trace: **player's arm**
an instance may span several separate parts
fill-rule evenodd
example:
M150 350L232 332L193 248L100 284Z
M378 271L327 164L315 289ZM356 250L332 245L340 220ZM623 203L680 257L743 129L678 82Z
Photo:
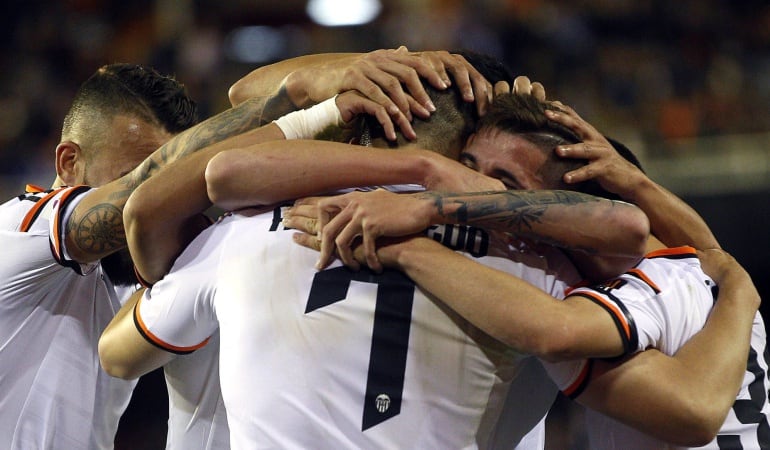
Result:
M75 206L65 227L66 232L65 241L71 257L79 263L93 262L126 246L126 241L122 218L123 209L129 196L140 184L148 179L166 165L187 155L236 135L240 135L241 145L247 145L253 137L248 131L253 130L263 122L264 118L261 114L265 103L259 99L253 99L217 115L177 135L150 155L131 172L88 193L86 197ZM95 219L90 221L83 221L87 217Z
M549 118L573 129L581 138L583 142L578 144L557 147L557 154L563 157L585 159L589 162L583 167L565 174L565 182L576 183L595 178L606 190L616 193L622 198L637 205L646 213L650 220L651 232L665 244L672 247L676 246L689 245L699 249L720 248L719 244L709 228L697 212L675 195L650 179L647 175L620 155L601 133L575 113L573 109L560 103L561 112L545 111Z
M383 236L404 236L424 230L429 224L444 223L463 224L515 234L564 248L593 254L614 257L618 262L617 274L637 263L644 253L648 230L647 219L639 208L624 202L617 202L572 191L512 191L506 191L459 194L433 191L404 195L381 191L363 193L359 192L315 200L319 213L322 240L321 265L328 263L336 250L345 264L355 267L355 260L351 254L352 246L359 236L363 238L364 250L369 267L379 269L375 249L375 240ZM304 213L297 211L305 215L314 213L309 208ZM326 224L325 217L334 217ZM314 207L313 202L307 201L308 206Z
M425 118L435 109L421 82L422 77L437 89L446 89L452 82L451 75L466 101L476 101L480 110L484 110L491 100L492 89L488 82L462 57L443 51L421 52L409 52L404 46L394 50L384 49L366 53L331 53L300 56L256 69L232 85L229 91L231 103L235 105L250 98L268 95L275 85L281 85L285 90L286 97L295 108L308 107L341 92L354 89L384 107L393 115L397 109L410 118L412 114Z
M478 263L426 237L407 237L378 247L378 256L384 266L401 270L424 290L439 299L471 323L495 338L519 351L551 360L573 359L593 355L608 357L621 355L625 351L623 342L611 317L599 306L583 298L566 301L560 301L545 292L514 276ZM298 244L318 250L320 245L313 234L298 233L294 238ZM314 231L314 217L307 220L292 222L302 231ZM362 260L361 252L355 256Z
M243 148L247 153L259 153L269 147L280 157L293 146L302 148L315 146L312 141L297 141L290 143L284 140L284 132L275 122L217 143L166 166L134 191L125 207L123 215L129 248L138 273L146 282L153 283L165 274L176 257L208 222L199 215L211 206L207 192L205 177L206 167L213 156ZM361 96L353 90L328 100L330 107L336 110L330 121L350 121L356 114L371 114L376 116L384 128L395 134L395 128L391 118L381 106ZM243 179L260 186L273 182L251 171L243 175ZM283 165L280 169L270 175L294 179L296 167ZM289 193L276 191L277 200L290 199ZM301 117L310 111L299 111L291 114ZM318 152L309 156L311 161L318 161ZM266 147L259 144L270 142Z
M135 293L118 312L100 337L98 345L98 351L101 365L108 374L115 377L127 379L134 379L164 365L176 356L176 355L151 344L139 333L133 319L134 308L143 295L144 289Z
M699 253L704 269L718 284L720 289L718 299L704 327L671 357L654 350L637 353L621 363L595 362L593 378L587 388L577 399L581 403L660 439L681 445L700 446L710 442L719 430L740 389L746 366L746 356L749 352L752 324L760 302L760 297L748 274L732 257L718 249Z

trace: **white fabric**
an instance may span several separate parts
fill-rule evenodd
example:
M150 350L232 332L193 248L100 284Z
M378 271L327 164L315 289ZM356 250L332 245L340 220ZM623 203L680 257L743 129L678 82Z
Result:
M613 305L625 308L627 315L618 315L620 333L624 334L623 328L627 327L639 338L633 352L653 347L671 356L693 335L703 327L714 302L711 288L714 282L702 271L696 255L683 249L670 251L665 255L643 260L632 272L619 277L620 282L609 282L597 288L580 288L569 294L583 294L601 299ZM767 401L768 390L765 327L758 312L753 327L751 345L752 350L743 384L734 407L730 412L717 438L711 444L698 448L719 449L719 440L738 440L744 448L769 448L770 430L767 417L770 407ZM680 448L667 445L601 414L586 409L586 424L592 449L619 449ZM562 390L573 390L576 384L582 382L580 374L587 361L575 361L563 363L543 363ZM736 417L736 410L744 411L744 424ZM729 445L720 448L736 448L734 442Z
M224 405L219 384L219 335L216 331L206 346L190 354L178 356L163 367L169 398L169 417L166 450L208 450L229 449L229 432Z
M286 139L312 139L319 133L330 126L344 124L341 114L336 104L336 94L335 96L306 109L291 112L273 121L282 131Z
M29 194L12 199L0 206L0 248L4 254L0 261L0 449L112 449L120 415L127 405L135 382L111 378L100 367L97 352L98 337L129 294L131 290L116 291L98 264L81 266L86 275L79 275L77 265L66 267L54 260L52 250L67 255L61 247L61 236L49 236L52 225L60 220L61 208L69 206L82 197L68 197L76 188L61 189L46 205L27 232L18 231L24 216L44 194Z
M176 351L195 349L219 328L221 341L220 368L222 390L234 449L255 447L306 448L474 448L491 438L476 433L493 433L499 423L525 428L510 433L522 437L543 418L550 402L540 409L520 404L520 411L529 414L532 420L505 422L501 416L510 382L525 376L517 377L521 362L532 358L514 353L415 288L409 280L392 272L377 276L365 271L353 273L337 264L319 274L313 268L317 253L292 243L292 231L283 229L278 211L252 216L248 210L226 218L202 233L180 256L170 274L156 285L140 302L136 311L145 334L157 344ZM450 226L431 229L430 236L456 249L469 249L477 260L518 275L555 296L562 296L566 285L577 280L574 269L559 251L545 259L524 248L513 248L498 238L473 228ZM372 390L374 397L366 398L367 385L376 375L392 371L392 379L404 381L402 390L387 383ZM553 399L557 390L545 377L528 381ZM392 319L374 323L375 309L390 304L393 311L384 315ZM396 337L407 338L408 348L398 348ZM396 295L392 300L376 300L378 293ZM403 394L400 412L395 413L394 401ZM364 410L373 415L372 423L364 424ZM556 275L558 271L571 274L566 281ZM400 370L398 357L406 357L406 365ZM372 345L375 332L384 339ZM374 360L387 362L370 370ZM319 304L307 311L311 298ZM393 319L391 313L412 315Z

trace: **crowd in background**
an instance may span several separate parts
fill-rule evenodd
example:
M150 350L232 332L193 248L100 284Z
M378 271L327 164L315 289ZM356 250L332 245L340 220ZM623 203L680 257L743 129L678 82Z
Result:
M8 0L3 2L0 53L3 63L0 86L0 191L7 196L18 192L23 183L47 181L52 175L51 153L59 139L61 119L76 87L97 67L105 62L126 61L150 64L186 83L205 116L227 108L226 87L253 67L287 57L316 52L362 51L406 45L412 50L467 48L497 55L516 72L542 81L554 98L563 99L612 135L644 144L643 152L664 153L671 150L666 143L677 138L770 131L770 36L770 4L756 0L667 1L533 0L385 0L378 18L362 26L328 28L313 24L306 14L303 1L270 2L259 0L220 2L209 0L142 0L127 2L100 0Z

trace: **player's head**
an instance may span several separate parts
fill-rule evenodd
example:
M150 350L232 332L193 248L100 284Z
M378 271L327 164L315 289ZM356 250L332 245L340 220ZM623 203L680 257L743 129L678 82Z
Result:
M479 122L478 131L472 137L461 155L460 160L467 165L486 174L500 179L509 187L515 189L569 189L610 198L619 198L604 190L594 181L568 185L563 180L563 175L584 165L586 161L582 160L558 157L554 151L556 146L578 143L580 139L572 130L547 118L544 110L555 108L546 102L542 102L531 96L508 94L496 97L490 110ZM629 150L616 141L611 142L621 147L620 153L639 167L638 161Z
M150 68L131 64L112 64L101 67L81 85L64 120L61 141L57 149L57 181L68 185L83 184L98 186L113 180L137 166L140 162L174 135L196 123L197 119L196 104L187 94L183 85L171 77L162 75Z
M366 123L373 145L390 147L411 145L437 152L452 159L457 159L469 136L475 131L479 118L475 103L464 101L455 84L447 90L437 90L423 81L427 93L436 107L436 111L427 119L415 118L412 124L417 136L416 141L408 141L399 135L399 140L395 143L385 140L382 128L373 118L367 118ZM512 77L511 72L498 60L488 55L474 52L469 50L460 50L452 53L460 54L484 76L492 85L498 81L510 81Z

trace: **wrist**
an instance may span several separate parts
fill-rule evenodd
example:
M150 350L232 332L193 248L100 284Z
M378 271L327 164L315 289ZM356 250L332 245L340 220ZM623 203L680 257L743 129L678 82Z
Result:
M341 115L336 103L336 95L310 108L293 112L281 117L273 122L281 129L286 139L312 139L319 133L328 127L343 124Z

